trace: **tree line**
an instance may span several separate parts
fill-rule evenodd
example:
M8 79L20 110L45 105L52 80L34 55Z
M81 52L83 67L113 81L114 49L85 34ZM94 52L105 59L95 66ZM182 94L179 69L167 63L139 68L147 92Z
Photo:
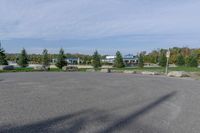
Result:
M176 64L178 66L182 66L197 67L200 62L200 49L191 49L187 47L180 48L178 47L174 47L169 49L170 52L171 54L170 53L169 63L172 64ZM159 50L154 50L151 52L147 54L146 52L142 52L144 58L144 62L147 63L151 63L158 64L163 67L166 65L167 58L166 57L166 53L168 50L168 49L157 49Z
M6 54L4 49L0 47L0 65L7 65L9 60L10 61L15 61L19 66L23 67L27 67L29 63L36 64L42 64L46 69L49 66L52 59L57 59L56 64L55 64L58 68L62 68L62 67L67 65L65 58L79 58L82 60L82 64L87 65L89 64L94 66L95 69L100 67L105 64L105 62L101 62L102 59L105 59L106 55L100 55L96 50L93 55L73 54L65 54L64 49L60 48L59 54L49 54L47 49L43 50L42 54L27 54L26 50L24 49L23 48L20 54ZM178 66L182 66L197 67L200 61L200 49L192 49L185 47L181 48L175 47L169 49L171 53L169 63L171 64L175 64ZM166 59L166 53L168 49L157 49L159 50L154 50L149 53L148 53L144 51L139 53L138 56L138 66L142 68L142 66L143 68L145 63L149 63L161 65L159 66L164 67L166 66L167 57ZM117 68L121 68L125 67L123 60L122 54L118 51L117 50L113 66Z

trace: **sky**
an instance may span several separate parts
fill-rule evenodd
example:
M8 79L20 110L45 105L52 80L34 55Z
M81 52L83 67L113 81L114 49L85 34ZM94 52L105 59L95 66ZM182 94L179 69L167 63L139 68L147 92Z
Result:
M57 53L60 48L64 48L66 53L77 53L90 54L97 50L103 54L114 54L118 49L124 54L135 54L141 51L150 51L158 48L181 47L185 46L193 48L200 48L200 0L0 0L0 40L2 40L3 48L9 53L18 53L23 47L30 53L41 53L44 48L48 49L50 53Z

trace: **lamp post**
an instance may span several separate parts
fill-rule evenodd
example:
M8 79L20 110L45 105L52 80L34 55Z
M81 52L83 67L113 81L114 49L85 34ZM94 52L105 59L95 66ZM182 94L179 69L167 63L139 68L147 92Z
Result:
M165 72L167 76L168 73L169 62L170 54L170 50L168 50L166 54L167 60L166 65L166 69Z

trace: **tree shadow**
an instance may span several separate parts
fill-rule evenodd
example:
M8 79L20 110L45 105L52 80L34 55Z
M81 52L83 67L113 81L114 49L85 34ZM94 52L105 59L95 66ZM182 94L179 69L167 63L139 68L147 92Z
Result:
M159 98L153 102L146 106L135 112L134 112L126 117L122 118L116 120L117 116L113 114L109 114L109 112L101 110L89 109L70 114L65 115L46 120L38 122L20 126L0 126L0 133L56 133L73 133L84 132L88 132L87 130L94 126L92 125L96 122L95 129L91 132L102 133L110 133L124 129L131 124L135 123L134 124L133 129L136 125L138 127L142 127L147 129L147 132L151 130L152 130L152 132L156 131L158 129L151 128L153 127L150 128L146 125L137 122L137 118L149 112L162 103L170 98L176 94L176 92L172 92ZM104 128L100 128L103 126L104 124Z
M175 95L176 95L177 92L175 91L172 92L159 98L155 101L151 103L145 107L144 107L141 109L135 112L124 118L122 118L117 121L110 126L103 130L96 133L109 133L113 132L117 130L119 130L127 126L133 122L136 121L137 118L149 112L157 106L170 98Z
M13 127L6 126L0 127L0 133L49 133L53 132L52 126L56 125L57 124L61 123L65 121L70 121L68 120L75 118L73 117L77 117L84 113L88 112L88 110L84 110L86 111L82 111L66 115L61 116L54 118L42 121L35 123L25 125L21 126ZM73 132L73 128L74 129L74 131L77 129L71 127L71 131ZM78 124L76 124L76 126L81 126Z

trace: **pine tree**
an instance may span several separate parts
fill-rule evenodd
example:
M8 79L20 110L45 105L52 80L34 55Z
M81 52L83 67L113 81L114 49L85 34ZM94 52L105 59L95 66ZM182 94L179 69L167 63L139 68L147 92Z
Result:
M62 67L67 65L67 62L65 60L66 57L64 53L64 50L61 48L59 52L58 58L57 59L56 66L61 69L62 69Z
M93 55L92 60L92 64L95 69L99 69L97 68L101 67L101 61L100 56L97 50L96 50Z
M45 70L47 70L50 64L49 55L48 56L48 51L49 50L45 49L43 51L42 64Z
M19 56L17 62L18 65L22 67L27 67L29 63L28 64L29 59L28 61L28 56L26 50L23 48L20 55Z
M177 57L176 61L176 65L179 66L184 66L185 64L185 60L183 55L181 54L180 53Z
M120 52L121 51L117 51L116 53L116 57L114 61L114 67L118 68L122 68L125 67L122 56Z
M165 54L163 53L161 53L159 59L159 65L163 67L165 67L167 62L167 59Z
M144 66L144 56L141 52L139 56L139 60L138 64L139 62L138 66L141 68L145 67Z
M2 47L1 49L1 41L0 43L0 65L8 65L8 63L6 59L6 56L5 51Z

